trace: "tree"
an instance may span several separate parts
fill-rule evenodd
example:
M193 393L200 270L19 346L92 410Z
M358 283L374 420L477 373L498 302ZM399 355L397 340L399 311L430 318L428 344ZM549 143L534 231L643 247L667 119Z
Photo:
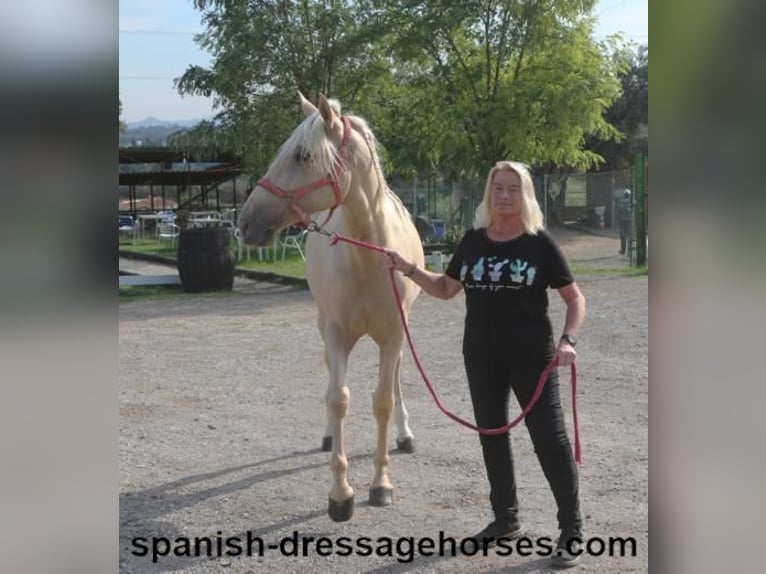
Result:
M212 96L218 109L215 129L227 131L226 142L242 150L251 170L262 173L279 145L294 127L297 117L296 88L313 101L321 91L370 120L381 142L387 167L403 175L441 170L452 173L483 174L497 159L515 158L535 166L550 165L585 168L595 165L602 158L582 145L589 134L605 140L618 135L602 114L620 93L615 64L591 38L593 0L468 0L458 3L405 0L194 0L194 6L202 12L206 31L195 40L214 57L210 69L192 66L175 82L180 93Z
M123 107L121 101L121 97L119 100L119 112L118 116L119 120L119 132L120 134L124 133L127 129L127 124L121 119Z
M590 14L594 1L567 0L545 3L534 0L470 0L446 7L444 3L435 1L389 0L386 4L390 29L395 29L398 38L397 53L403 59L420 58L426 67L423 71L432 84L432 94L440 94L438 110L444 148L441 155L467 173L485 173L489 165L502 158L518 159L534 166L546 164L580 168L596 165L602 158L583 147L584 138L592 133L604 139L616 136L616 132L603 117L603 112L619 94L614 62L604 57L599 46L591 39L593 24Z
M319 93L340 98L346 106L353 103L364 87L386 70L371 39L372 32L363 18L363 2L264 0L258 1L194 0L195 7L202 11L206 31L196 37L197 43L213 55L213 63L210 69L192 66L174 83L181 94L200 94L213 97L215 106L223 110L216 118L216 127L228 133L226 140L244 152L247 166L256 171L265 170L278 145L292 130L299 115L296 94L297 89L314 102Z
M621 84L621 95L604 113L605 120L614 126L624 137L617 139L603 139L592 137L587 142L587 148L604 157L605 161L602 170L611 171L626 169L631 166L638 151L648 153L648 78L648 45L633 45L620 48L613 57L629 64L619 76Z

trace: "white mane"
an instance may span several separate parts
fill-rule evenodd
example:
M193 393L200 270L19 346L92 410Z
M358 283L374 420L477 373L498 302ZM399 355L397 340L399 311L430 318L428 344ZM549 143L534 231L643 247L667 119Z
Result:
M377 175L381 184L388 196L403 207L403 204L399 196L390 189L383 174L380 160L378 152L378 144L377 139L366 121L361 117L353 115L348 115L349 119L351 123L363 137L367 144L371 154Z
M296 162L302 157L309 167L319 175L331 173L338 159L338 148L326 137L323 120L317 111L302 122L282 145L271 165L284 165L283 162ZM383 174L378 151L378 142L367 121L358 116L349 114L348 118L352 125L362 136L367 144L371 154L377 175L381 184L388 196L403 207L401 200L389 187ZM340 115L341 111L340 101L331 98L329 102L336 114Z
M284 162L298 162L302 157L308 167L319 174L330 174L338 158L338 150L332 142L326 137L323 120L318 111L304 120L293 132L280 148L274 160L271 165L284 165Z

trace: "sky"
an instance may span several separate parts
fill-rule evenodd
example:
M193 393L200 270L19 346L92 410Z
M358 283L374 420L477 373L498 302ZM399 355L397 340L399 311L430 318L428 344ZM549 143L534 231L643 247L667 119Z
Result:
M188 120L211 117L215 114L211 98L182 96L173 89L173 78L180 77L189 65L209 66L211 57L194 43L194 34L203 31L199 12L194 9L192 0L119 0L119 88L123 109L122 119L127 122L136 122L151 116L164 120ZM648 43L648 0L600 0L595 10L598 20L595 35L598 40L621 31L626 40L638 43Z

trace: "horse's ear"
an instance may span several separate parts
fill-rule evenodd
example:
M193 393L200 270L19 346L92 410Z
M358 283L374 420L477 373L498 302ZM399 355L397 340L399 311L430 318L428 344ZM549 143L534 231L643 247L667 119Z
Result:
M320 93L318 105L319 111L328 129L332 127L334 116L334 112L331 105L327 99L324 95Z
M300 91L298 91L300 105L304 115L308 117L318 110L310 101L306 99Z

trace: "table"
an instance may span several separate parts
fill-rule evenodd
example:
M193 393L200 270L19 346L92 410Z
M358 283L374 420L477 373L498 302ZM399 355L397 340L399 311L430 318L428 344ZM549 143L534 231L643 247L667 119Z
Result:
M189 228L210 227L215 227L219 226L223 223L220 219L209 217L190 217L187 221Z
M222 215L217 211L193 211L189 213L189 219L215 219L220 220Z

